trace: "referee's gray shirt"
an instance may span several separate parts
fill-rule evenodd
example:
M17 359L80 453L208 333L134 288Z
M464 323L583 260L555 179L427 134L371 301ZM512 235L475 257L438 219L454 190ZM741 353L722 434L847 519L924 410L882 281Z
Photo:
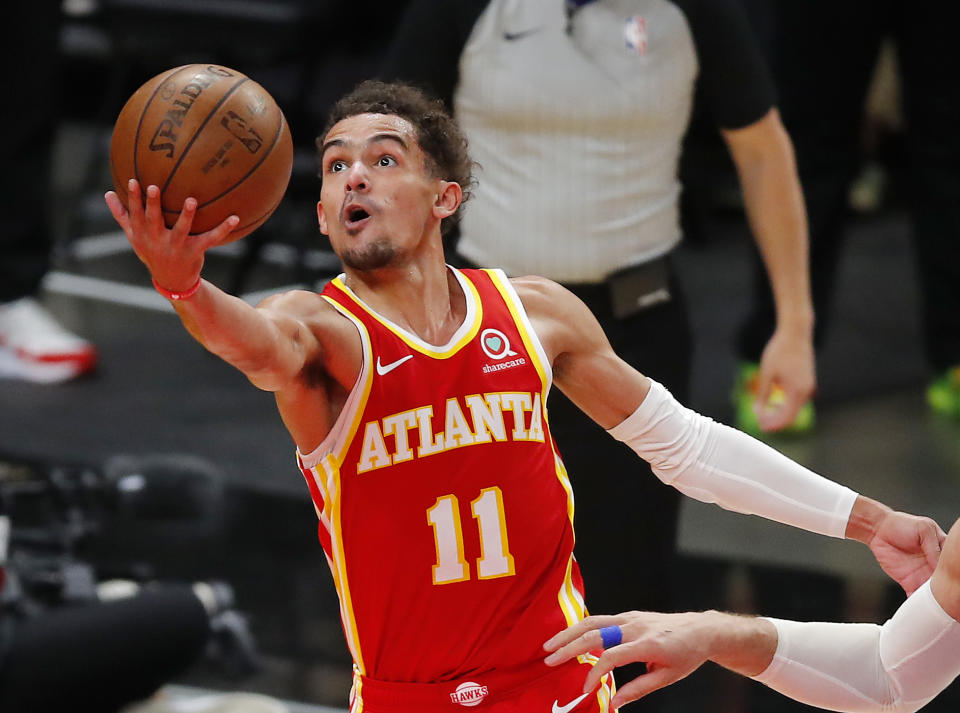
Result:
M571 12L564 0L412 0L381 74L425 85L449 101L469 140L471 155L477 163L475 192L464 213L458 251L476 264L502 267L511 275L536 273L566 283L598 282L619 269L652 260L671 251L680 240L678 159L696 91L701 91L718 127L739 128L760 119L773 105L773 89L745 20L733 0L594 0Z

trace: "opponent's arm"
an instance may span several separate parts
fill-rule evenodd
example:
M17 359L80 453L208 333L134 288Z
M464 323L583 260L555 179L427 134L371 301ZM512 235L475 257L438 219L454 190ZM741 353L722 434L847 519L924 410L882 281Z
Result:
M914 593L885 624L804 623L709 612L674 614L631 612L613 616L590 616L556 635L544 644L547 665L557 665L576 656L603 648L601 628L619 626L623 642L604 651L585 681L584 691L595 689L601 677L614 668L637 661L647 663L647 673L622 686L613 701L615 708L681 679L708 660L755 679L798 701L827 709L852 713L913 713L935 697L960 674L960 524L958 520L945 543L942 556L931 580Z
M803 703L844 713L912 713L928 703L960 674L960 623L946 614L925 584L884 625L802 622L741 616L713 611L675 614L632 612L619 615L589 617L552 638L543 647L551 653L544 661L555 666L583 653L602 649L600 628L617 625L622 630L622 643L604 651L584 682L584 691L593 690L607 672L632 662L644 662L648 672L621 686L611 704L616 708L684 678L709 660L743 675L750 676L785 695Z
M754 678L796 700L834 710L868 713L876 711L912 713L931 700L960 674L960 524L959 520L951 529L938 565L930 581L913 594L884 625L804 623L770 619L777 630L777 649L770 665Z
M691 497L739 512L750 513L823 534L857 539L869 545L883 568L909 592L915 590L932 573L944 535L934 521L894 511L802 467L765 444L680 405L665 388L637 372L615 355L595 318L578 298L558 285L542 278L524 278L515 281L553 366L555 383L578 407L649 463L657 477Z
M555 666L582 654L604 651L585 679L583 692L592 691L599 685L602 676L616 668L634 662L645 662L647 672L619 686L611 707L616 708L683 679L707 661L713 661L746 676L757 675L769 666L777 647L777 630L771 622L755 617L747 617L711 611L667 614L651 612L631 612L610 616L590 616L560 632L544 644L544 649L550 653L545 660L546 665ZM604 650L601 629L614 626L620 629L622 643Z
M801 407L812 395L816 385L813 334L814 315L810 287L807 219L791 142L774 107L764 117L746 127L721 131L736 166L744 198L746 213L770 281L776 312L776 327L761 356L755 407L761 429L775 431L792 423ZM785 399L782 405L771 406L767 403L775 384L783 389Z
M220 290L200 277L206 250L225 241L239 220L233 215L211 231L198 235L190 235L190 227L197 210L197 200L188 197L174 226L167 230L162 217L160 191L155 185L147 187L145 207L137 181L131 180L128 185L127 210L113 191L106 193L106 201L114 218L125 232L137 255L147 267L155 284L167 292L185 294L192 293L188 299L171 300L188 332L209 350L240 370L259 388L275 392L287 386L300 372L312 353L319 348L316 339L297 317L296 309L306 297L294 294L269 298L258 309Z

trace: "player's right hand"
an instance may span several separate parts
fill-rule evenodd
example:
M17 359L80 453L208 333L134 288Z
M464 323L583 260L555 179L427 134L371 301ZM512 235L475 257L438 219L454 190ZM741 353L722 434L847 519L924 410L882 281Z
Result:
M620 686L611 703L611 708L616 708L684 678L708 660L707 638L703 633L709 622L706 614L693 612L668 614L632 611L612 616L589 616L556 635L544 644L544 649L552 653L544 660L548 665L555 666L582 654L603 651L588 674L583 689L585 693L598 687L602 677L616 668L633 662L645 662L647 672ZM619 624L622 634L622 643L603 650L600 628Z
M105 198L109 210L126 235L139 259L146 265L154 281L169 291L186 291L196 283L202 270L205 252L212 247L222 243L239 223L238 216L231 216L218 226L204 233L191 236L190 229L198 206L194 197L187 197L173 227L169 228L164 224L160 189L154 185L147 186L145 202L138 181L129 179L126 207L114 191L107 191Z

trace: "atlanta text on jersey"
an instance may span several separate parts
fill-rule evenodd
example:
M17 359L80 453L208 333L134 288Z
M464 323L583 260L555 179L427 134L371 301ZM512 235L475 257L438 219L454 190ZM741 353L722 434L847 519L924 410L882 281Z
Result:
M436 454L457 448L507 440L544 442L541 393L517 392L495 392L462 397L466 412L458 398L448 398L445 402L442 431L434 431L434 406L428 405L387 416L382 419L367 422L364 427L363 444L356 472L361 473ZM416 450L412 447L409 432L413 429L420 440ZM505 411L512 415L513 427L508 432ZM393 449L388 449L386 437L392 437ZM530 412L529 424L526 416Z

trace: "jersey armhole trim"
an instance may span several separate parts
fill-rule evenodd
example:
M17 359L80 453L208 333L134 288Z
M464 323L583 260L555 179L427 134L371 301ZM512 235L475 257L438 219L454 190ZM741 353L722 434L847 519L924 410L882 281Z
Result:
M297 453L300 460L306 468L311 469L323 460L328 454L333 454L339 465L343 462L345 445L351 441L356 432L372 386L372 348L370 338L365 326L344 307L328 296L322 295L334 308L353 323L359 334L362 345L362 364L360 372L332 428L320 445L307 454L303 454L298 445Z
M521 336L530 354L535 360L535 366L540 374L543 382L543 392L544 402L552 384L552 367L545 351L535 331L518 294L503 269L495 269L484 269L500 293L514 318Z

